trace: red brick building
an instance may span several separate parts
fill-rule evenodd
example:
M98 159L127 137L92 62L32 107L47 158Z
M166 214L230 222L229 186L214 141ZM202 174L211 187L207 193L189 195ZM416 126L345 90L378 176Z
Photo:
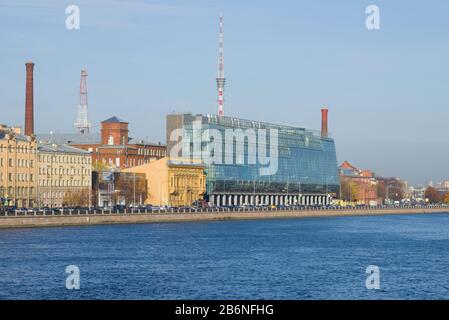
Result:
M344 200L369 205L376 205L382 203L382 199L378 196L378 182L373 172L369 170L362 170L355 167L346 161L339 166L340 177L341 193L340 197Z
M43 135L38 135L38 140L45 140L54 141L58 143L64 143L92 152L92 165L99 167L118 168L122 169L140 165L165 157L166 153L166 146L160 143L153 143L141 139L129 138L128 122L122 120L114 116L101 122L101 130L100 134L96 133Z

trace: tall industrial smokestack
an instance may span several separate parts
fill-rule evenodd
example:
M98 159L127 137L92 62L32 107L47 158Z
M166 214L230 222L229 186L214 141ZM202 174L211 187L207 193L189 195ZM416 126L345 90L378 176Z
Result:
M321 109L322 116L321 127L321 137L323 138L327 138L328 136L328 109L326 108L322 108L324 109Z
M34 134L34 109L33 86L33 75L34 63L32 62L25 63L26 67L26 86L25 109L25 135L30 135Z

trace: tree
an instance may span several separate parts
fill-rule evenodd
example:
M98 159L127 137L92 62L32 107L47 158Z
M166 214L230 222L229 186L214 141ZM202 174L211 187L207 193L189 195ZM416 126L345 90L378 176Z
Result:
M122 172L116 178L114 183L115 191L113 195L113 199L115 203L119 203L122 201L127 204L132 204L137 205L141 200L143 204L147 197L147 187L145 174L139 173L128 173Z
M355 201L360 200L356 198L358 198L359 190L359 185L355 182L350 180L352 179L342 179L341 184L341 199L347 201Z
M89 190L87 189L82 189L84 190L74 191L69 191L65 192L63 200L63 206L74 207L80 206L81 207L85 207L89 206Z
M381 180L378 180L377 186L377 190L378 198L379 196L382 200L383 202L386 197L386 188L385 181Z
M441 195L434 187L430 187L430 185L425 191L425 198L429 200L430 203L439 203L443 200Z
M378 180L378 196L383 199L384 202L386 198L387 199L395 201L399 201L404 198L403 197L403 187L402 183L399 179L395 178L383 178L379 177Z
M96 161L92 164L92 171L97 171L99 172L106 171L107 167L107 165L103 162L98 160Z
M445 194L443 201L445 204L449 204L449 192Z

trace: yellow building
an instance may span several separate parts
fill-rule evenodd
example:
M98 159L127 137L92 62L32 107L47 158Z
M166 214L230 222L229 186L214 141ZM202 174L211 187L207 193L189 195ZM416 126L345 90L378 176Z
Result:
M23 207L31 207L35 206L37 181L36 176L37 169L36 160L36 141L34 136L26 136L21 133L21 128L10 128L4 125L0 125L0 205Z
M146 204L175 206L190 206L194 201L203 199L206 189L206 176L204 171L205 165L197 161L193 162L188 160L175 159L171 160L170 158L166 157L143 165L121 170L125 172L145 173L147 181L147 187L148 195L146 200Z
M38 205L46 207L79 206L87 206L91 205L91 187L92 167L91 169L92 158L90 152L63 144L38 143Z

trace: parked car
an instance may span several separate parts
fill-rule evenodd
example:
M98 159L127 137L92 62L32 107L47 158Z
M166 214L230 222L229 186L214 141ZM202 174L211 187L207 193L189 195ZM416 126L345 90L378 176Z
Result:
M122 204L118 205L114 205L112 208L113 211L123 211L127 209L126 205L121 205Z

